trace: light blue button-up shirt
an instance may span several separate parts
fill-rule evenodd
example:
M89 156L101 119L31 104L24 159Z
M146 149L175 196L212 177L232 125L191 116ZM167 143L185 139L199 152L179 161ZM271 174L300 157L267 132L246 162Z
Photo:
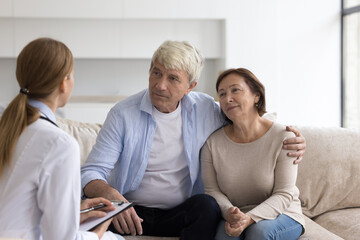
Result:
M98 179L106 181L123 195L138 188L143 178L147 165L156 128L156 123L152 115L152 105L148 91L147 89L116 104L110 111L98 136L95 144L88 158L81 171L82 175L82 190L90 181ZM200 163L199 156L201 148L210 134L223 125L225 121L221 114L220 108L213 98L203 93L192 92L184 96L181 102L182 112L183 133L184 149L187 163L189 168L191 183L190 190L188 196L203 192L200 174Z

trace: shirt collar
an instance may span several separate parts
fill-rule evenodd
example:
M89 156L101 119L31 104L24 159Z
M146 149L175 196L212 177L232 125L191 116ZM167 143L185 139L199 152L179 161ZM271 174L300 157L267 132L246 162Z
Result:
M192 97L193 93L191 92L189 93L183 97L181 101L182 107L184 109L189 112L191 112L193 108L193 107L196 103L195 99Z
M147 89L141 101L140 108L140 110L146 112L151 115L152 115L152 109L153 105L152 105L149 93L149 90ZM191 95L192 95L191 91L189 94L185 95L184 96L181 101L181 107L187 111L190 112L192 111L193 106L196 102Z
M149 93L149 91L150 90L146 89L145 93L142 98L140 105L140 110L145 112L151 115L152 115L152 106L154 105L152 105Z
M47 105L40 101L33 99L28 99L28 103L33 107L37 108L37 109L42 113L40 114L49 119L55 123L56 123L56 118L54 114L50 108Z

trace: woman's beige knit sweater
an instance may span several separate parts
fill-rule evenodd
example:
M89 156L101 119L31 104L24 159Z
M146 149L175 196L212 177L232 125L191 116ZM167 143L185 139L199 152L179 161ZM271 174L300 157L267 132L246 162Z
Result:
M224 219L228 209L233 206L237 206L242 212L246 213L256 222L266 219L274 219L280 214L284 214L294 219L304 226L304 219L302 214L301 205L299 198L299 189L295 186L297 175L297 165L293 164L294 159L286 156L287 151L282 149L283 142L286 138L293 137L294 134L286 131L284 126L276 123L273 123L270 129L261 138L249 143L235 143L227 136L223 128L219 129L210 136L203 147L201 152L202 172L202 177L206 193L214 197L217 201L221 209Z

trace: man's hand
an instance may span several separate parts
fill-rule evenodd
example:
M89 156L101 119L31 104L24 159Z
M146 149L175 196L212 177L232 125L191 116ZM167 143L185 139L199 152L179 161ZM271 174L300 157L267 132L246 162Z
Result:
M283 149L290 150L297 150L293 152L289 152L287 155L290 157L296 157L296 159L293 164L297 164L301 162L306 149L306 141L305 139L298 130L299 129L293 128L295 127L286 126L286 130L294 133L296 137L287 139L283 142Z
M85 199L85 200L81 202L80 210L81 208L81 210L96 206L102 203L106 205L107 206L97 210L95 210L80 214L80 223L81 223L90 218L94 217L98 218L103 217L106 215L106 212L114 210L115 208L110 201L104 198L98 197L100 198Z
M135 209L132 207L114 217L112 222L116 230L121 234L131 234L133 237L137 234L142 235L142 228L141 224L143 221L136 213Z
M255 222L247 215L242 212L236 207L230 207L227 213L225 227L225 231L229 236L236 237L240 236L241 233L249 226Z

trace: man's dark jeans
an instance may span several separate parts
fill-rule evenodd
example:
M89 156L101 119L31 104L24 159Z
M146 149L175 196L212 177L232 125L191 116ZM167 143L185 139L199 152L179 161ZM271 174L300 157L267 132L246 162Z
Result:
M164 210L156 208L152 208L140 206L134 206L135 210L139 217L143 219L142 225L143 231L143 235L153 236L174 237L179 237L183 240L213 240L215 235L218 223L221 218L220 208L214 198L205 194L199 194L191 197L181 204L171 209ZM115 229L111 225L110 230L114 231Z

